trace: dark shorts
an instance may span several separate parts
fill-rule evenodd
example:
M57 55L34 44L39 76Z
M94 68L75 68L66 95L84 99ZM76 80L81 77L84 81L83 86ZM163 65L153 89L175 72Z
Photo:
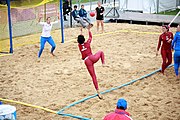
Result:
M96 17L96 20L104 20L104 17Z

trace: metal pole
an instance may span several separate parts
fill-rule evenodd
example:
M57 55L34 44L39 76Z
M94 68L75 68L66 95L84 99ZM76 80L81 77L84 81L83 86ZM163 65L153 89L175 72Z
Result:
M46 2L44 5L44 21L46 21Z
M180 0L176 0L176 7L180 5Z
M128 0L126 0L126 10L128 10Z
M8 8L8 16L9 30L10 44L10 53L13 53L13 46L12 35L12 31L11 18L11 11L10 4L10 0L6 0L6 1Z
M116 10L115 12L116 9L115 8L116 8L115 5L115 0L114 0L114 17L115 15Z
M72 5L72 0L70 0L70 8L71 6L70 11L70 26L72 29L72 11L71 13Z
M155 12L159 13L159 0L157 0L157 11Z
M78 7L80 10L80 4L81 0L78 0Z
M92 9L92 0L89 0L90 4L90 12Z
M60 21L61 25L61 30L62 42L60 43L64 43L64 24L63 17L62 4L62 0L60 0L60 19L61 17Z
M168 25L169 26L173 23L175 19L179 16L180 12L180 10L175 17L173 19Z

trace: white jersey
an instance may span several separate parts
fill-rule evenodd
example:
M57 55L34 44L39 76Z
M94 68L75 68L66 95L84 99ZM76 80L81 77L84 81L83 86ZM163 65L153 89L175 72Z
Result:
M51 36L50 32L51 34L51 30L54 23L55 24L59 22L57 21L53 22L52 21L49 25L47 22L39 22L39 24L43 26L43 28L41 36L44 37L50 37Z

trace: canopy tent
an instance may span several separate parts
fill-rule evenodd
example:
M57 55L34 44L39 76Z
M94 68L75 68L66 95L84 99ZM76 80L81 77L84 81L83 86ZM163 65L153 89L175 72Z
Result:
M140 11L144 13L157 13L162 11L171 10L169 9L174 9L180 4L180 0L119 0L119 9L124 10L136 11Z

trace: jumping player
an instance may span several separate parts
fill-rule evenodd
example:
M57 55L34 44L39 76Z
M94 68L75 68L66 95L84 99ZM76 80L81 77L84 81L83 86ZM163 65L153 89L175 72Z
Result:
M97 27L97 31L99 31L99 27L101 23L102 31L103 33L104 31L104 22L103 24L104 16L103 15L105 10L104 7L101 6L101 2L96 3L98 4L98 8L97 6L95 10L96 10L96 15Z
M94 66L94 62L95 64L100 58L103 65L104 63L105 65L104 58L104 53L102 51L98 51L97 53L93 55L91 49L90 45L92 40L92 34L90 30L90 29L92 26L93 25L89 25L88 28L89 35L89 39L88 39L86 43L85 40L85 39L83 35L82 34L82 29L81 31L81 35L78 36L77 40L79 44L78 45L80 51L82 55L82 60L84 60L84 62L90 75L91 75L93 82L94 85L98 95L99 99L103 99L102 98L99 91L98 84L96 77Z
M42 14L41 16L40 14L38 23L43 26L43 28L41 36L40 43L41 45L40 50L38 54L39 59L43 51L45 43L47 42L52 46L51 50L51 54L54 56L55 56L53 52L54 51L56 46L55 43L52 38L50 33L52 28L53 24L57 24L58 22L59 21L51 22L51 18L49 17L47 17L46 22L40 22L42 17ZM58 18L59 20L59 15L57 16Z
M177 80L178 79L180 79L179 73L178 70L179 72L180 62L180 23L177 27L177 31L172 42L172 49L174 49L175 50L174 55L174 68Z
M172 63L172 57L171 44L173 37L173 33L171 32L169 32L169 27L167 25L163 25L165 26L162 26L162 32L164 32L160 35L158 44L157 49L156 55L157 57L160 48L161 48L161 52L162 60L163 61L162 64L162 69L161 71L164 76L164 72L167 67ZM162 47L161 45L162 42Z

